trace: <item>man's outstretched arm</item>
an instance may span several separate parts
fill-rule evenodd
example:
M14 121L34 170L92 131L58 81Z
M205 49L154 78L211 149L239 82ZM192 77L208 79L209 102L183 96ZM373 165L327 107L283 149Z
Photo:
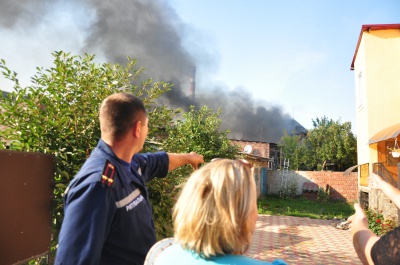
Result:
M374 173L373 173L371 177L368 178L369 183L369 187L373 189L380 190L385 193L386 196L395 204L397 208L400 208L400 190L393 186L389 183L384 180L378 175Z
M169 158L169 164L168 171L171 171L181 166L189 164L195 169L197 169L199 165L199 164L204 163L204 159L203 156L198 154L194 152L189 152L191 153L184 153L180 154L176 153L167 153Z

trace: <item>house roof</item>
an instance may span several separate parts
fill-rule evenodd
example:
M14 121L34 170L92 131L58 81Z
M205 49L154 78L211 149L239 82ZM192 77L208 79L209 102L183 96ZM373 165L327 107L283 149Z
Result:
M2 98L3 97L8 97L6 96L10 93L5 91L1 90L0 89L1 93Z
M236 129L228 134L228 138L232 140L237 140L254 142L273 143L278 143L284 135L284 131L287 131L288 135L305 135L309 132L304 127L295 120L291 118L288 118L277 121L279 122L274 122L270 125L266 125L264 121L258 128L243 128ZM271 127L270 131L267 127Z
M369 24L365 25L362 25L358 40L357 44L353 58L351 65L350 70L354 70L354 66L355 58L356 58L363 34L365 31L374 30L383 30L396 29L400 29L400 24Z
M290 120L286 120L286 126L285 128L288 134L291 135L295 134L293 135L307 134L308 132L308 130L306 129L299 123L294 119L288 119Z

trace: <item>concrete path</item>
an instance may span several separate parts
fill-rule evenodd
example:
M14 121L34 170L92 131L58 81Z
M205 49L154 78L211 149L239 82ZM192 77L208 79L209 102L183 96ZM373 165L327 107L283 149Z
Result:
M349 230L341 230L332 226L333 220L323 220L286 216L279 216L259 215L251 246L245 255L258 259L269 261L280 258L286 261L289 265L296 264L324 265L329 264L361 265L362 264L359 260L352 245L351 234Z

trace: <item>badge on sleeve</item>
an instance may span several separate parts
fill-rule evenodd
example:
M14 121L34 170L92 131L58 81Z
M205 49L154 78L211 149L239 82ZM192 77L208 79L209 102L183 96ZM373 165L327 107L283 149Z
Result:
M103 185L110 186L112 186L114 182L114 179L116 174L116 170L114 166L107 160L106 160L101 177L101 181Z

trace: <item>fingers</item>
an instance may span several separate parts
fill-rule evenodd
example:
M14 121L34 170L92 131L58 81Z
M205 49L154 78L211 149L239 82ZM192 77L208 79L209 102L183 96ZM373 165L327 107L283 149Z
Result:
M199 164L205 163L204 162L204 158L203 156L198 154L195 152L190 152L191 158L192 156L191 163L192 167L196 170L198 169Z
M355 203L354 205L355 213L352 215L348 217L347 221L351 222L352 224L356 218L361 214L362 214L363 216L364 212L362 208L359 204L360 203Z
M366 218L364 211L359 203L355 203L354 205L355 213L349 217L348 217L347 221L350 222L349 228L352 228L353 225L357 225L357 223Z
M363 209L359 203L355 203L354 206L355 210L355 214L353 215L351 219L353 226L358 226L360 225L365 226L365 224L368 228L368 222L367 217Z

